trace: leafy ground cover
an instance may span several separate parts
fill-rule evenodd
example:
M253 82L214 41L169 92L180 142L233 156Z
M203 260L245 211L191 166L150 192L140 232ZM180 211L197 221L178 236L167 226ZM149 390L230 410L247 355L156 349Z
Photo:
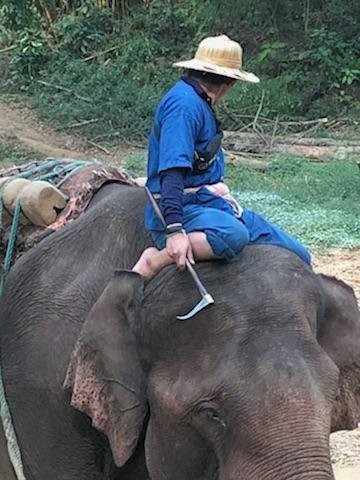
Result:
M300 238L305 244L318 250L336 246L341 247L351 248L360 246L360 171L355 161L344 161L325 164L311 163L298 158L282 156L273 160L271 170L267 173L260 173L243 168L229 167L230 185L241 204L262 214L271 221Z

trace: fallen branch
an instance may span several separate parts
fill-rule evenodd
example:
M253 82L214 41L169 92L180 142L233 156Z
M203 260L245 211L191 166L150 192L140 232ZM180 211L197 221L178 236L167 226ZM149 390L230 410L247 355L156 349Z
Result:
M92 141L96 141L100 139L104 139L105 138L110 139L114 137L118 137L120 136L120 132L116 131L112 132L108 132L103 134L100 134L96 136L91 139Z
M145 150L147 147L147 145L145 144L136 143L125 140L122 140L122 144L123 143L131 147L138 149Z
M275 139L276 131L278 126L278 122L279 118L278 115L277 115L272 134L270 144L270 148L272 148Z
M313 145L319 147L360 147L360 140L336 140L332 138L321 138L301 137L294 135L290 135L286 137L280 136L275 138L275 143L289 143L293 145ZM226 141L250 142L251 143L260 141L258 135L251 132L239 132L224 131L224 137ZM264 135L268 142L271 136L269 135Z
M0 54L8 52L13 50L18 46L16 45L11 45L13 46L6 47L2 49L0 49Z
M321 118L317 119L310 120L296 121L286 121L280 122L283 124L289 126L312 125L325 124L329 123L329 122L328 118Z
M120 45L116 45L106 50L100 52L96 52L93 54L83 59L84 62L86 62L97 57L102 55L106 53L108 53L117 49L120 48Z
M262 94L260 102L255 116L253 122L253 129L256 130L256 125L260 114L263 106L264 96L265 98L265 92L266 91L262 90Z
M225 159L227 164L237 166L241 166L264 172L270 169L269 163L265 161L244 157L235 153L231 151L226 151Z
M255 132L261 137L264 142L267 142L263 134L258 130L257 126L257 122L262 109L265 96L265 90L262 90L262 94L261 98L256 114L252 123L252 127Z
M57 35L56 30L54 27L52 18L48 8L46 5L45 6L41 0L40 2L39 2L43 10L43 13L45 17L45 19L51 32L55 39L57 39Z
M5 169L1 169L0 172L0 177L16 175L29 168L36 167L39 165L39 161L34 161L26 164L16 165L16 166Z
M286 153L300 156L317 161L329 161L327 160L342 158L348 155L352 155L356 156L360 155L360 141L338 141L331 139L301 138L292 136L288 137L280 137L274 138L268 135L263 135L264 140L260 139L258 133L230 132L225 132L224 147L235 152L250 152L263 154L280 153Z
M80 96L72 90L65 87L53 84L51 84L45 81L39 80L37 80L37 82L48 87L57 89L58 90L64 91L73 95L77 98L89 103L92 103L92 100L88 98Z
M110 155L111 152L101 145L92 141L88 139L85 139L87 143L104 152L105 154Z
M277 122L279 126L288 127L298 127L315 125L316 126L323 125L330 126L333 124L334 120L330 121L327 117L309 120L298 120L294 121L278 120L260 115L260 112L258 112L257 119L257 123L268 123L272 124ZM254 122L254 115L246 114L242 113L238 113L227 108L226 104L224 104L219 107L220 112L225 116L229 117L232 121L237 123L239 122L243 124L251 120L250 125ZM350 119L342 118L334 121L342 121L347 122L351 121Z
M91 120L86 120L76 123L69 125L66 128L70 129L75 128L81 127L87 125L99 122L99 119L89 119Z
M360 156L360 147L348 147L310 146L304 145L282 144L275 144L271 150L269 149L262 152L267 153L282 153L300 156L313 161L325 162L328 161L342 159L348 156Z
M275 138L275 143L297 144L300 145L327 146L342 146L346 147L353 146L357 147L360 146L360 140L339 140L327 138L322 138L300 137L294 135L285 137L283 136L279 136ZM224 136L225 140L234 140L255 142L259 140L258 135L251 132L224 131ZM272 138L268 135L264 135L268 139Z

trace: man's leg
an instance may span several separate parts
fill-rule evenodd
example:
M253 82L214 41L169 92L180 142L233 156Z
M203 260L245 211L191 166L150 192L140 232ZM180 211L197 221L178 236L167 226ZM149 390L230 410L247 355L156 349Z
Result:
M247 209L245 209L241 218L248 230L250 235L250 239L249 244L271 244L285 248L295 253L304 261L311 266L311 257L310 253L296 238L269 222L260 215Z
M150 279L163 268L168 265L174 263L174 260L168 255L166 247L160 250L154 247L150 247L143 252L140 258L133 268L134 271L146 278ZM195 261L200 261L209 260L214 257L212 249L206 238L206 234L202 232L194 232L188 234Z
M195 261L200 261L209 260L215 258L223 258L232 259L249 242L249 236L246 226L233 216L220 210L194 205L188 205L184 207L184 228L189 237ZM174 263L173 259L169 256L166 250L166 238L164 232L154 232L153 236L156 244L157 248L152 247L144 251L133 270L149 279L167 265Z

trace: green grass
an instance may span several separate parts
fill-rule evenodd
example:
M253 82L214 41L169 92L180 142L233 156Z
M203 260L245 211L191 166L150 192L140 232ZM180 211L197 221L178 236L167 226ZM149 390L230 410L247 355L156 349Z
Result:
M142 177L146 176L146 155L142 155L142 154L137 153L130 155L130 156L127 161L125 167L126 171L132 176L136 178L138 177Z
M29 162L38 158L39 154L32 150L22 148L14 145L10 145L6 143L2 142L0 137L0 170L5 169L14 165L18 165Z
M227 171L227 182L231 190L242 206L253 210L263 215L269 220L295 236L314 251L322 251L330 247L338 247L351 248L360 247L360 171L356 161L351 159L329 163L311 163L295 157L285 156L278 156L273 159L270 170L264 173L241 167L229 165ZM146 157L139 155L134 155L129 158L126 167L128 172L135 176L143 176L145 172Z
M308 246L318 251L331 247L344 247L349 248L360 247L360 170L355 160L339 161L323 164L311 163L295 157L283 156L273 160L271 170L265 174L238 167L229 167L228 172L229 184L236 197L243 206L251 209L263 215L270 221L296 236Z

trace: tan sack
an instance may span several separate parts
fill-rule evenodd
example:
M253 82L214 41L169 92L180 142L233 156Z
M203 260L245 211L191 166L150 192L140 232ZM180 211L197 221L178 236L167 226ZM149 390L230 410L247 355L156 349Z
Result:
M0 189L8 180L12 177L0 177Z
M62 209L65 207L67 200L66 196L57 188L48 182L44 181L33 181L22 190L19 197L22 209L25 215L34 225L41 226L45 226L49 225L55 221L58 214L57 209Z
M2 199L5 207L8 212L12 214L14 213L16 202L22 190L31 183L30 180L25 179L21 178L15 178L5 185L2 194ZM21 213L20 218L20 223L24 225L31 223Z
M20 193L25 187L31 183L30 180L25 179L21 178L16 178L5 185L3 192L3 202L8 212L13 213L14 211L17 199Z

